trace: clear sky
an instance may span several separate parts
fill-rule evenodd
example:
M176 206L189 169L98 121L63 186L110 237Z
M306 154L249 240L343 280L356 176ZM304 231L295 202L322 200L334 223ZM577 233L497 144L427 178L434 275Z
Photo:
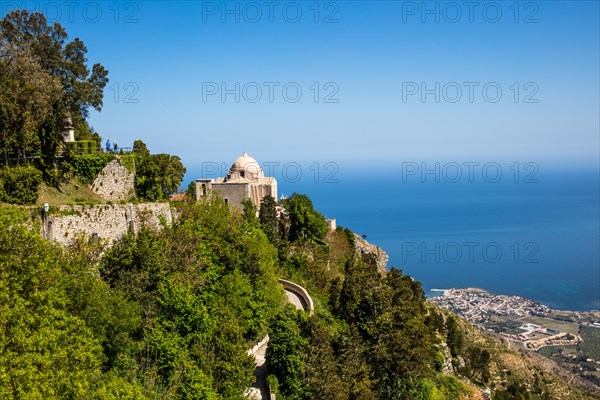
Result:
M130 146L134 139L142 138L152 151L179 154L187 165L208 161L229 161L245 150L259 160L321 161L367 163L374 160L390 162L406 159L464 159L597 160L599 153L599 3L595 1L476 2L288 2L284 1L232 2L2 2L2 14L17 4L44 10L51 21L59 21L73 37L80 37L88 47L89 62L101 62L110 72L102 113L92 112L91 123L104 138L116 139L121 146Z

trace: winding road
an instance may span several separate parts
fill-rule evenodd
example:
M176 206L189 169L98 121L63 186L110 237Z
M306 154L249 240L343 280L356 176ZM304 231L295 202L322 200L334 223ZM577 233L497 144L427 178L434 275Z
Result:
M294 292L287 290L286 291L286 295L289 302L290 303L295 306L298 310L302 310L306 311L308 309L308 305L306 303L303 298Z
M267 387L266 379L267 375L265 361L265 357L269 339L268 335L253 348L248 351L249 355L254 355L256 366L254 371L255 381L252 387L248 388L245 394L246 398L253 400L269 400L269 393ZM291 282L279 279L280 283L284 286L285 291L288 301L299 310L306 311L312 313L314 309L314 305L312 300L305 289Z

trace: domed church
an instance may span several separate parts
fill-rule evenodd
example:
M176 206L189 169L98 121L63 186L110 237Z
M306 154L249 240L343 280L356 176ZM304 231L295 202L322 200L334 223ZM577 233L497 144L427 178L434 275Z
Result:
M242 201L250 199L256 207L260 207L260 203L264 196L270 195L277 200L277 180L273 177L265 177L263 171L257 161L244 152L244 154L236 159L233 163L226 177L213 179L196 179L196 200L213 192L221 196L230 207L243 209Z

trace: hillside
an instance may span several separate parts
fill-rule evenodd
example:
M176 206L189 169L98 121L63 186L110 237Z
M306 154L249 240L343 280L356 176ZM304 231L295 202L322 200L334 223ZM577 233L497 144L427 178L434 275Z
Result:
M535 398L568 399L588 399L595 398L579 389L574 387L575 381L568 385L565 379L572 379L572 376L565 375L563 371L553 362L533 352L525 350L522 346L516 346L506 339L494 334L484 333L469 323L459 318L452 313L436 305L431 306L448 318L456 318L458 324L464 335L464 340L467 346L475 345L489 352L490 356L489 372L490 376L488 385L494 389L509 390L509 392L501 395L497 393L494 398L514 398L514 393L510 393L510 389L515 390L520 386L527 391ZM544 393L549 396L544 398Z
M106 248L107 241L77 235L65 249L40 238L38 227L31 228L31 214L14 207L0 208L0 273L3 297L0 330L0 394L7 399L30 395L41 397L192 399L242 398L246 388L252 386L254 362L246 351L268 333L270 340L266 355L267 380L278 399L480 399L488 391L494 399L522 398L541 399L583 399L588 397L518 353L510 350L455 316L426 302L420 284L397 270L382 271L388 256L345 228L328 231L325 221L306 196L295 194L281 203L287 211L277 217L275 200L266 198L258 211L248 202L243 213L234 212L216 195L200 202L173 202L176 217L171 224L136 229ZM312 317L287 306L278 278L286 278L305 286L316 303Z
M276 365L276 381L284 380L286 388L279 391L286 398L381 398L431 399L486 398L486 393L495 399L585 399L590 397L541 366L540 360L532 360L529 355L510 350L501 342L480 332L477 328L449 312L425 301L420 284L396 270L381 274L381 250L371 246L371 252L365 252L365 243L350 231L339 229L326 235L326 248L320 243L292 245L287 249L285 262L293 264L295 268L289 267L288 272L297 282L303 282L317 299L317 311L314 317L289 322L295 328L288 331L298 330L303 334L294 340L296 352L285 353L287 357L296 356L303 360L302 367ZM304 377L301 381L292 383L288 377L277 370L283 369ZM298 388L293 391L287 389L294 385ZM271 355L284 359L284 355Z

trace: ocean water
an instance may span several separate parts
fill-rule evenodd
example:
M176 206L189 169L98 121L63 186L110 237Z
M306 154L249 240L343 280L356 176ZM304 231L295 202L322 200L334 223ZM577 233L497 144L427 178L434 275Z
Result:
M540 169L533 175L522 174L517 177L507 166L502 166L504 176L497 180L491 172L485 179L475 173L472 180L466 176L454 183L452 174L441 175L438 182L433 174L424 176L407 174L399 169L395 175L375 169L342 168L326 180L326 174L317 175L307 165L301 178L276 174L280 194L305 193L313 200L314 206L328 218L336 218L337 224L367 236L367 240L383 248L390 256L389 266L400 269L423 283L424 289L478 287L499 294L518 295L538 301L553 308L584 311L600 309L600 217L599 172L597 168ZM186 178L201 177L200 167L191 167Z

